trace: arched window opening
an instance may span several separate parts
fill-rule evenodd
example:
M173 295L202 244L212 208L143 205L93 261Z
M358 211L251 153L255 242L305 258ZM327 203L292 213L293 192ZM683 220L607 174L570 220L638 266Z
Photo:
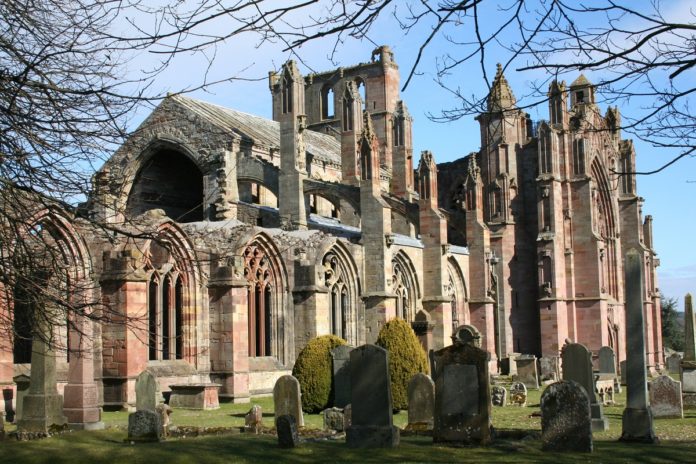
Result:
M14 301L13 316L14 341L13 346L13 361L15 364L26 363L31 363L31 357L33 333L35 302L31 295L32 292L26 290L23 285L16 285L13 294Z
M151 209L162 209L167 216L178 222L182 223L199 221L203 220L203 177L199 167L185 155L179 151L168 149L163 149L158 151L141 167L136 176L128 198L126 213L131 217L139 215Z
M292 111L293 89L293 83L289 71L286 71L283 77L282 88L282 113L288 113Z
M394 292L396 296L396 316L410 322L414 320L415 316L415 302L416 298L413 277L408 270L407 262L405 256L397 256L392 262L392 268L393 272L392 279Z
M365 111L366 109L367 111L368 107L366 95L366 87L363 80L359 78L358 77L355 81L355 85L357 89L363 103Z
M238 183L238 189L240 201L251 204L276 208L278 207L278 200L276 196L272 191L262 184L257 182L245 180L240 180Z
M149 360L160 360L183 359L183 295L184 291L182 279L175 270L165 265L163 274L153 271L148 284L148 342Z
M336 249L331 251L324 256L322 263L324 267L324 283L329 291L329 329L331 333L346 340L350 343L355 343L357 336L357 327L355 319L357 313L354 308L355 302L354 296L357 292L355 278L351 272L344 258L340 257L340 251Z
M321 95L321 99L322 119L332 119L335 117L334 108L334 93L333 88L328 84L322 91Z
M274 294L272 285L273 279L273 273L269 260L264 252L258 245L254 244L246 248L244 252L245 266L244 272L247 280L250 284L249 290L248 307L248 349L250 357L272 356L273 306Z

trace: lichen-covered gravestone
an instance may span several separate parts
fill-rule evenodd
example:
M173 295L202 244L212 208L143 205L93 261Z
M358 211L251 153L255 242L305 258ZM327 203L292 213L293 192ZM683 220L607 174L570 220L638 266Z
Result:
M471 344L465 344L455 339L455 344L444 348L436 352L435 391L435 407L433 441L437 443L448 443L485 445L491 442L491 411L490 382L488 369L489 353Z
M510 403L518 406L522 407L526 406L528 392L526 386L521 382L514 382L510 388Z
M295 419L295 424L300 427L304 427L304 422L302 410L300 387L299 381L291 375L284 375L277 380L273 390L274 407L275 417L276 421L281 415L292 415Z
M128 422L128 436L127 441L134 442L148 442L161 440L162 436L162 424L158 412L147 410L140 410L129 415Z
M392 407L392 399L388 366L388 352L384 349L375 345L366 344L351 351L350 359L351 399L352 410L351 425L347 430L346 440L349 446L355 448L386 447L396 447L399 443L399 429L393 426Z
M333 406L340 408L344 408L350 401L351 396L350 381L350 353L354 348L348 345L341 345L336 347L331 351L333 371L333 379L332 383L333 395Z
M323 420L323 426L324 430L330 430L338 432L341 432L345 430L345 426L344 413L340 408L327 408L322 412Z
M299 445L299 437L294 416L287 414L276 417L276 430L280 447L287 448L293 448Z
M683 410L681 382L672 380L669 376L662 375L649 382L649 389L650 407L654 418L683 418Z
M408 422L407 429L412 430L430 430L433 426L433 417L434 405L435 387L434 383L430 377L422 373L417 373L412 378L408 385Z
M502 407L506 406L507 402L507 391L505 387L499 386L493 386L491 392L491 397L492 405Z
M538 389L539 386L536 357L533 355L521 355L516 358L517 373L514 380L524 383L528 389Z
M562 362L563 380L571 380L580 384L585 390L588 395L590 403L593 431L602 431L608 429L608 421L604 415L602 406L598 401L595 393L594 378L592 368L591 353L584 345L576 343L566 343L561 352Z
M593 448L591 419L589 398L581 385L573 381L559 381L549 386L543 393L540 401L542 429L542 450L547 451L560 451L591 452Z

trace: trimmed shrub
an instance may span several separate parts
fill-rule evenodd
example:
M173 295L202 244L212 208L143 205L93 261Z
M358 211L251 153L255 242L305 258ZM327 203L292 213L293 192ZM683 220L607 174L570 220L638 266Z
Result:
M326 335L311 339L305 347L299 354L294 366L292 374L299 381L302 397L302 410L308 413L318 413L331 406L332 376L332 365L331 350L340 345L345 345L346 341L334 335Z
M419 372L427 373L428 369L427 357L419 341L408 322L399 318L388 321L380 330L376 344L386 349L389 353L389 368L391 383L393 410L408 409L408 402L407 387L412 377Z

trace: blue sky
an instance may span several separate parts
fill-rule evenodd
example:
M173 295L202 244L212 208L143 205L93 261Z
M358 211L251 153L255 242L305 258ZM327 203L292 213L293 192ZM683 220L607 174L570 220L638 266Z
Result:
M645 200L643 213L654 217L654 244L660 259L659 286L664 295L681 298L685 292L696 292L696 246L691 242L696 234L696 157L685 158L656 175L638 176L638 192ZM176 90L200 82L206 72L211 80L232 73L243 79L217 85L205 91L194 92L192 96L221 105L271 118L270 96L266 77L268 71L279 68L284 61L291 57L280 44L267 44L257 48L258 38L250 35L238 37L217 50L211 67L199 56L179 56L156 82L156 90ZM414 118L414 154L426 149L433 152L438 162L451 161L478 149L480 144L478 124L471 116L447 123L435 123L426 116L453 106L453 96L434 81L434 60L453 46L439 37L428 48L416 75L402 96ZM302 72L321 71L368 61L375 44L391 45L402 74L402 82L416 58L419 40L428 29L425 25L408 35L403 34L391 17L385 16L369 36L371 40L349 41L340 46L331 61L327 58L333 47L333 41L316 41L300 50ZM467 95L484 96L487 88L476 60L471 65L455 71L448 79L449 86L457 86ZM657 168L677 154L673 151L655 148L641 141L636 141L638 171L648 171ZM516 72L514 64L505 73L518 99L529 91L531 82L544 76L537 72ZM505 60L504 50L491 48L484 61L490 80L494 74L496 62ZM693 2L684 0L670 2L668 15L683 15ZM535 121L548 118L547 107L543 104L527 110ZM622 113L630 116L636 109L624 104L618 106ZM152 59L151 55L143 55L133 62L133 67ZM595 83L604 76L590 74L586 76ZM565 76L568 83L578 76ZM696 79L695 69L688 78ZM134 118L134 124L143 116ZM607 108L600 103L603 111Z

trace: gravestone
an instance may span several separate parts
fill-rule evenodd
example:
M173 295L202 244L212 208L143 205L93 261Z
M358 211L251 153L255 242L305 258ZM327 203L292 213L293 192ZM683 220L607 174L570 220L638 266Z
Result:
M136 396L136 411L155 411L158 403L158 385L155 376L149 371L145 370L138 375L135 386Z
M296 426L303 427L304 423L301 400L300 385L298 380L291 375L284 375L277 380L273 390L274 410L276 420L283 415L292 415L295 419Z
M323 419L323 430L330 430L338 432L341 432L345 430L345 426L344 413L342 409L333 407L335 408L326 408L322 413Z
M434 383L428 375L421 373L417 373L412 378L408 385L407 393L408 395L408 422L407 429L412 430L430 430L433 426L433 417L434 405L435 387Z
M560 368L559 357L555 356L539 357L540 377L542 381L551 380L556 381L560 380Z
M520 382L513 382L510 388L510 403L522 407L526 406L527 399L527 395L528 391L524 383Z
M644 267L642 253L635 249L631 249L626 252L624 265L626 342L627 362L626 366L627 372L627 404L622 416L622 432L620 441L652 443L657 443L658 440L654 432L652 414L650 409L647 388L647 379L645 339L644 309L643 302L644 298L643 271Z
M573 381L559 381L547 387L541 397L540 405L541 409L542 447L543 451L558 451L591 452L593 448L592 431L589 397L581 385Z
M159 441L162 439L162 423L159 415L155 411L151 411L147 409L143 409L128 415L128 437L126 441L142 442Z
M614 351L611 347L607 346L602 346L599 351L599 372L603 374L611 374L616 375L616 359Z
M14 423L18 423L22 416L23 404L24 399L29 390L30 381L30 377L25 374L21 374L12 378L16 386L15 413L14 419Z
M521 355L516 358L517 373L514 380L524 383L528 389L538 389L539 386L536 357L533 355Z
M349 446L355 448L384 447L396 447L399 443L399 429L393 426L392 407L392 399L388 366L388 352L384 349L375 345L366 344L351 351L350 359L351 403L351 425L347 429L346 439Z
M293 448L299 445L299 437L294 416L287 414L276 417L276 431L278 438L279 446L283 448Z
M333 406L340 408L344 408L350 401L351 396L350 383L350 353L354 348L346 344L335 347L331 352L333 371L332 385L333 393Z
M435 401L433 441L439 443L473 444L484 445L491 442L491 395L488 365L490 357L489 353L471 344L464 344L456 339L454 344L436 352L435 391Z
M35 432L46 433L54 426L62 426L67 423L67 419L63 414L63 397L58 393L56 383L56 354L42 336L38 336L33 339L31 359L31 376L29 388L23 400L21 416L17 422L17 432L22 433L31 433Z
M683 404L685 408L696 408L696 321L691 294L686 294L685 299L685 339L684 356L681 365L681 378L683 397Z
M493 386L491 390L491 397L492 405L502 407L506 406L507 402L507 390L502 386Z
M620 381L622 385L626 385L626 362L624 359L622 362L621 360L619 364L620 368Z
M654 418L683 418L683 411L681 382L672 380L669 376L661 375L649 383L649 387L650 407Z
M263 417L262 410L261 406L257 405L253 405L245 416L245 430L248 432L258 433L262 426L262 421Z
M666 358L667 371L671 374L679 375L681 372L681 368L682 356L678 353L675 352Z
M352 405L348 404L343 410L344 426L344 430L347 430L352 424Z
M602 406L598 401L595 393L594 378L592 367L591 353L584 345L577 343L566 343L561 351L563 380L574 381L580 384L585 390L588 395L590 404L592 421L592 427L593 431L602 431L608 429L608 421L604 415Z

